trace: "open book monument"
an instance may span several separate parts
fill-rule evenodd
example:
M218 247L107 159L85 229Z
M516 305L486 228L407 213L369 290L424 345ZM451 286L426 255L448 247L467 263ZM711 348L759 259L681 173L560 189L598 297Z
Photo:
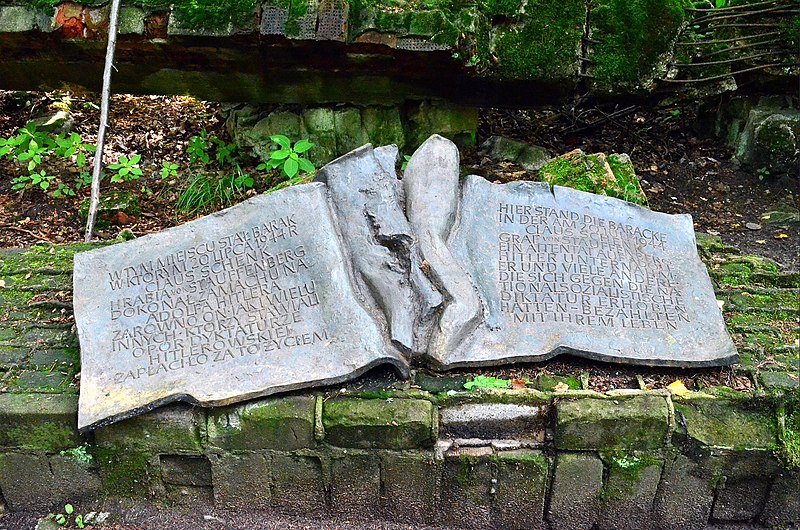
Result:
M82 373L78 424L85 431L178 399L214 406L304 387L336 383L352 378L381 363L389 363L406 376L412 360L440 369L544 360L566 352L598 360L654 366L713 366L737 362L736 350L727 332L707 273L697 254L691 216L659 213L616 199L530 181L496 185L476 176L459 177L459 152L449 140L433 135L412 156L401 181L396 174L397 148L363 146L320 169L315 182L256 197L223 211L166 231L75 256L74 303L81 348Z

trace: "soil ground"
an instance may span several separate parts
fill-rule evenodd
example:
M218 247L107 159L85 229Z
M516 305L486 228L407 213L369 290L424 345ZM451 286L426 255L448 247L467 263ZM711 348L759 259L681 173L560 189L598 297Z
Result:
M760 177L756 171L742 169L730 160L733 151L719 139L697 132L694 124L701 122L692 107L667 106L653 109L574 103L564 106L522 111L482 110L477 144L496 133L547 148L554 156L579 148L586 152L629 153L652 209L669 213L688 213L693 216L697 231L721 236L725 243L774 260L785 270L799 269L800 223L774 222L772 211L797 209L800 196L800 175ZM175 204L178 194L193 174L186 151L189 140L204 130L224 140L228 138L221 113L222 105L181 97L115 95L112 99L108 131L104 153L106 163L116 162L121 155L140 154L144 175L139 179L116 184L103 183L103 190L128 189L140 197L142 214L111 219L113 224L96 232L98 239L114 239L122 228L129 228L138 236L185 222L197 215L176 213ZM78 191L75 197L55 199L42 190L12 191L11 179L25 172L20 163L3 158L0 162L0 247L29 246L38 242L67 243L82 240L83 223L78 216L78 205L88 197L88 187ZM34 117L58 107L68 107L75 122L71 130L80 134L84 142L94 143L100 116L95 95L85 94L26 94L0 92L0 138L8 137ZM492 161L474 148L462 152L463 162L472 171L493 180L504 181L537 177L514 165ZM265 190L281 180L279 174L255 171L256 160L240 155L241 170L256 177L252 194ZM44 163L66 181L71 183L79 170L70 162L52 159ZM164 161L179 164L179 176L163 179L159 172Z

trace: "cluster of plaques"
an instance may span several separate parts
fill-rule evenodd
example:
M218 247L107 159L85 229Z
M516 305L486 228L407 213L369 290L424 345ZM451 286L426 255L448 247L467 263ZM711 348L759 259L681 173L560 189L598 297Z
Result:
M84 431L179 399L213 407L291 389L342 382L380 364L389 364L405 375L414 357L438 369L543 360L564 352L607 361L662 366L708 366L735 363L736 351L725 328L707 272L697 255L690 216L662 214L612 198L531 182L496 185L476 176L459 179L459 151L449 140L433 135L414 153L401 180L396 177L397 148L363 146L319 170L316 182L257 197L213 215L137 240L75 255L74 304L81 349L82 375L78 423Z

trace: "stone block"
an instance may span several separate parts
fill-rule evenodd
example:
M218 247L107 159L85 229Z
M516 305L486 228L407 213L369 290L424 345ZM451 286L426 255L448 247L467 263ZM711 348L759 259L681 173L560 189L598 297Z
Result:
M275 111L259 121L248 131L243 131L241 135L243 144L252 146L253 152L263 160L268 160L274 144L270 138L274 135L284 135L293 143L308 136L303 126L301 116L292 112L280 111Z
M335 114L332 108L323 107L319 108L306 109L302 114L304 126L308 132L308 139L316 145L310 150L308 158L318 166L328 163L342 153L337 153L335 123Z
M783 471L773 482L763 512L759 518L762 523L771 528L781 527L790 528L797 528L800 524L800 473L796 472Z
M226 452L209 456L213 481L214 505L219 508L235 510L250 509L268 509L271 501L270 482L270 456L260 453L247 453L235 454Z
M547 400L536 404L473 403L468 403L442 408L440 412L440 435L458 438L502 439L522 439L536 441L544 441L544 433L550 408Z
M334 111L334 124L336 139L336 147L337 153L345 153L355 149L368 142L362 130L362 120L360 111L352 107L348 107L343 109Z
M323 421L327 443L342 447L400 449L411 449L431 446L433 442L433 420L434 408L431 402L425 400L409 399L396 399L390 400L370 399L340 398L328 400L323 406Z
M438 134L453 141L460 147L470 146L475 144L478 122L478 109L474 107L468 107L456 105L442 101L424 101L410 110L408 114L408 129L407 133L409 146L415 148L422 144L425 140L433 134Z
M714 493L715 482L713 478L702 465L695 462L683 455L678 455L674 460L665 462L662 480L653 505L655 528L664 530L677 528L688 529L705 529L711 515Z
M105 448L111 448L156 454L198 454L203 451L206 439L206 423L204 410L187 404L180 403L162 407L148 413L95 430L95 439L98 446Z
M99 471L94 462L87 459L81 459L67 453L49 456L49 463L53 476L52 488L57 491L61 501L78 502L99 498L101 494L102 486Z
M751 449L768 449L777 442L777 433L771 417L764 412L744 409L734 403L718 399L696 399L689 401L674 403L677 424L676 435L680 438L684 437L704 446L733 448L738 450Z
M636 530L653 526L652 508L660 480L663 462L648 455L617 453L607 458L608 466L607 478L599 497L600 514L597 526L599 530Z
M34 10L25 6L0 6L0 33L5 32L26 32L33 30L36 14Z
M770 451L766 450L734 452L715 458L720 461L719 470L721 477L717 490L712 511L713 519L721 521L750 521L756 518L765 504L773 478L780 476L781 466Z
M374 454L355 454L351 452L345 452L334 456L331 461L331 481L330 485L331 503L331 511L338 514L361 517L378 516L377 511L380 505L381 483L380 462Z
M118 34L138 34L140 35L144 33L144 11L136 7L120 7L118 18Z
M291 451L303 448L315 447L314 432L315 397L310 395L279 398L263 399L224 409L215 409L209 412L208 425L208 443L210 447L236 451L243 450L273 449Z
M556 458L555 469L549 504L546 517L553 530L565 529L566 530L591 529L598 519L598 497L602 487L603 471L603 462L597 457L590 454L559 453Z
M164 492L158 456L154 456L150 453L139 450L132 450L126 447L97 447L95 451L97 463L99 465L103 493L107 495L146 498L157 498Z
M405 132L398 107L387 107L371 106L363 109L361 113L362 126L364 134L366 140L374 145L388 145L392 144L397 145L398 149L402 150L405 145Z
M585 450L615 448L631 450L644 450L662 448L667 440L669 427L668 418L668 404L663 396L639 396L628 399L611 400L605 399L588 399L560 400L556 405L556 423L555 442L558 449L575 450Z
M541 452L528 450L516 450L497 453L495 462L497 467L494 503L494 524L501 528L522 528L531 530L545 528L544 511L548 482L549 461Z
M162 481L166 484L192 486L212 486L212 479L210 463L207 457L199 457L176 455L161 455L159 459L161 470Z
M164 498L171 504L184 507L190 507L196 510L208 510L212 508L213 504L213 489L208 486L195 486L183 485L165 484L164 493Z
M430 524L436 522L442 471L440 462L429 452L405 452L403 453L387 453L382 456L383 493L385 498L386 509L393 521L415 524Z
M59 493L53 486L53 477L47 457L39 454L0 453L0 489L10 509L14 511L29 510L41 510L54 509L60 501Z
M491 448L463 448L446 455L443 467L441 507L443 519L447 525L459 528L490 528L492 519L492 500L495 488L492 465L490 458Z
M78 434L76 418L78 396L47 394L14 394L2 393L0 397L0 447L54 452L79 446L83 438Z
M323 512L326 506L325 497L325 487L320 459L316 457L284 454L273 454L271 462L272 480L271 494L273 507L283 512L302 515L306 516Z

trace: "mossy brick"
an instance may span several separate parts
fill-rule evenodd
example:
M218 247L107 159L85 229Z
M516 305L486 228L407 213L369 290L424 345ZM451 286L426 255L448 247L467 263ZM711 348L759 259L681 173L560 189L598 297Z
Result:
M653 504L654 529L663 530L678 528L690 530L701 530L707 527L711 514L716 483L715 477L707 471L701 463L694 462L684 455L677 455L676 457L665 462L660 485Z
M336 148L338 154L344 154L362 145L367 142L362 129L362 119L359 109L352 107L348 107L334 111L334 123L336 139Z
M208 421L208 441L209 447L227 450L245 450L276 449L289 451L305 448L313 448L316 444L314 437L315 417L315 397L310 395L279 398L267 398L232 407L210 411Z
M49 463L53 476L52 481L53 487L58 493L61 500L68 500L72 502L79 503L99 498L102 490L102 485L98 468L94 462L80 461L66 454L49 455Z
M15 346L0 346L0 369L4 368L26 366L29 361L28 357L29 353L29 349Z
M431 524L437 521L437 511L441 486L442 464L431 451L420 451L416 452L392 452L383 454L381 458L383 489L386 509L393 521L415 524Z
M719 465L719 472L722 476L718 484L712 511L713 518L722 521L751 521L758 515L765 504L772 480L779 475L781 469L779 464L770 451L746 451L736 452L721 459L725 462Z
M77 396L34 394L18 394L0 393L0 447L14 448L55 452L80 445L82 438L77 431Z
M794 373L774 371L765 371L759 373L758 376L762 386L766 389L772 390L775 389L795 389L800 388L800 379L798 379L798 375Z
M364 453L356 453L351 450L333 455L331 461L330 495L331 503L331 512L349 516L362 516L373 513L380 504L381 488L381 474L380 461L376 454Z
M635 530L652 527L654 523L652 519L652 507L661 477L663 463L656 455L616 452L603 457L606 463L607 477L599 496L599 518L597 524L598 530Z
M118 16L118 34L136 34L140 35L144 33L144 11L136 7L127 6L121 7Z
M556 419L555 442L558 449L575 450L592 450L608 448L615 448L645 450L663 447L667 439L669 428L669 409L665 398L660 396L637 396L632 398L614 400L589 398L558 401L556 405Z
M363 109L361 113L362 126L364 136L368 142L378 146L395 144L401 151L405 145L405 132L399 109L395 107L370 106Z
M161 471L161 478L165 484L189 486L212 486L211 468L210 463L207 457L203 456L165 455L160 455L159 460Z
M280 511L295 514L311 515L323 512L326 507L324 482L321 462L318 457L298 455L274 453L271 460L271 505Z
M59 347L77 347L77 336L71 329L67 329L55 327L51 327L31 326L32 327L23 328L21 336L18 340L24 345L43 345Z
M80 358L80 354L78 348L56 348L42 347L31 350L30 362L34 365L46 365L79 366Z
M259 121L251 128L241 133L242 144L252 147L254 153L263 160L268 160L275 145L269 137L276 135L284 135L293 143L308 136L300 115L293 112L283 111L275 111Z
M25 6L0 6L0 33L26 32L33 30L36 13L31 7Z
M323 423L328 443L342 447L399 449L412 449L431 446L433 441L433 420L434 408L432 402L415 399L393 399L389 400L377 399L337 398L326 401L323 408Z
M53 475L47 457L42 454L0 453L0 489L11 511L34 510L40 511L58 507L57 503L61 501L60 494L53 486Z
M95 462L99 465L103 495L140 498L156 497L165 490L160 479L160 469L158 457L148 452L126 448L110 447L94 447Z
M333 108L321 107L319 108L314 108L303 111L303 122L308 133L308 139L316 145L308 153L308 158L318 166L331 161L340 153L337 153L334 111Z
M10 385L10 389L15 392L34 393L69 393L70 387L74 374L69 371L64 372L60 371L49 371L23 370L19 374L15 381Z
M407 135L408 145L412 148L416 148L424 142L431 134L438 134L452 140L461 147L475 145L479 117L477 108L456 105L440 101L424 101L408 110Z
M491 448L461 448L458 450L447 454L443 464L441 514L446 524L458 528L490 528L492 519L492 505L494 485L493 467L491 457Z
M95 440L99 447L153 454L190 454L203 452L206 440L206 423L205 414L202 409L185 404L175 404L165 406L150 412L100 428L95 431Z
M494 459L496 470L496 481L494 500L494 524L502 528L517 528L536 529L545 528L544 513L550 465L548 458L539 451L523 449L497 453Z
M797 528L800 524L800 471L785 471L772 482L769 495L763 510L759 518L760 522L770 528Z
M766 449L774 446L777 441L777 432L771 414L767 411L745 408L739 404L720 399L696 399L694 400L674 403L676 418L676 435L679 439L685 437L705 446L731 448L740 450L749 449Z
M599 497L602 486L603 472L603 463L595 454L581 453L559 453L556 457L555 468L549 504L547 509L546 518L553 530L585 528L590 528L597 522Z
M270 478L271 458L269 454L254 452L234 453L223 452L209 454L213 484L214 503L217 508L236 510L269 509L271 501Z

